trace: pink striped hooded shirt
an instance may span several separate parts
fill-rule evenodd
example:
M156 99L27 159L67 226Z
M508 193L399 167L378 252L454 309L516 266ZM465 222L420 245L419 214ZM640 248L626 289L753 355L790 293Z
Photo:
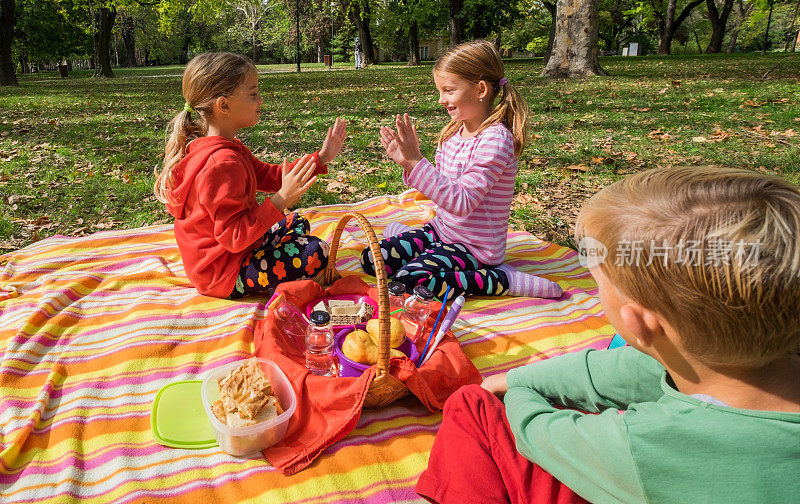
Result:
M518 166L514 151L513 134L500 122L487 128L475 137L463 138L460 130L444 142L437 148L435 157L436 167L423 158L403 180L406 184L418 190L438 205L437 213L431 222L441 241L447 243L464 243L476 258L487 265L500 265L505 258L508 224Z

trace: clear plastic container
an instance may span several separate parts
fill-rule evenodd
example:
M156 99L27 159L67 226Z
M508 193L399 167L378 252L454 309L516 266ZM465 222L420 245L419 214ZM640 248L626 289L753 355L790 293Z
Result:
M416 286L412 296L406 299L402 315L401 320L406 330L406 336L416 343L420 337L422 329L431 311L431 300L434 298L432 292L424 286Z
M204 409L214 429L217 442L220 448L228 454L236 456L242 456L256 453L280 441L285 435L289 421L296 409L297 403L296 396L288 379L281 369L273 362L267 359L258 359L261 366L271 383L275 394L279 400L284 412L276 417L264 422L245 427L231 427L221 423L211 410L211 406L216 400L220 399L218 381L222 377L240 365L243 361L234 362L213 370L209 374L202 383L201 394Z
M404 308L405 298L405 285L397 281L393 281L388 284L389 303L390 305L389 311L392 313L399 309ZM402 312L391 315L396 318L401 318Z
M291 303L281 294L267 307L274 311L276 327L289 337L301 350L305 350L305 338L308 326L307 321L298 308Z

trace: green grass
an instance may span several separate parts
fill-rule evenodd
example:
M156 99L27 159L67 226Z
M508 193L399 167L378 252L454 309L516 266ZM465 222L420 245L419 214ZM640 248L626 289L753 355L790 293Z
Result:
M800 162L800 54L714 55L601 59L611 77L571 81L552 81L540 78L541 60L519 60L506 62L508 79L520 90L531 108L531 138L520 161L517 197L512 212L513 226L526 228L542 238L569 245L570 229L582 201L601 187L631 172L667 165L712 165L742 167L781 175L797 184ZM73 71L66 80L51 74L21 75L19 88L0 88L0 251L12 250L53 234L80 235L103 229L128 228L171 220L152 193L153 171L162 160L165 124L183 105L180 87L181 66L115 70L115 80L93 80L89 71ZM402 191L401 169L384 156L378 140L378 126L391 123L394 114L407 112L417 119L424 154L433 156L436 134L448 118L438 103L428 66L380 65L354 72L348 64L337 63L333 70L306 64L302 73L293 73L294 65L259 66L261 90L265 98L260 124L241 133L242 140L260 157L274 162L319 148L327 127L340 115L348 119L348 139L329 176L320 180L302 199L301 207L355 200ZM327 190L332 179L344 183Z

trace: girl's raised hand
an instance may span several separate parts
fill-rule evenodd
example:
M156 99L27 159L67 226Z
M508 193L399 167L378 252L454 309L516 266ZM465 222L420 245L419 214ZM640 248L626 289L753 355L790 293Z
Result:
M313 175L316 165L311 155L303 155L296 163L293 167L290 167L284 157L282 172L282 185L278 192L272 196L271 201L276 208L283 211L295 204L317 179L317 177Z
M381 141L389 156L404 168L407 173L411 171L422 158L422 156L419 146L419 141L416 129L408 115L404 114L402 117L398 115L395 122L397 128L396 132L386 126L381 129Z
M337 156L340 151L346 136L346 122L344 118L340 117L335 120L333 127L328 128L328 132L318 155L321 163L326 164L333 160Z

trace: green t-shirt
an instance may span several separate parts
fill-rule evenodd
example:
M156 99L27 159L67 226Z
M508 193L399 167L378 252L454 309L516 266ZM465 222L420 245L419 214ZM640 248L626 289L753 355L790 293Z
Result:
M611 503L720 503L724 504L800 502L800 413L745 410L711 404L681 393L668 383L666 370L654 359L630 347L611 350L588 350L535 363L509 371L507 378L509 389L505 397L506 413L519 451L583 497L596 504ZM568 409L557 409L553 405L596 413L587 414Z

